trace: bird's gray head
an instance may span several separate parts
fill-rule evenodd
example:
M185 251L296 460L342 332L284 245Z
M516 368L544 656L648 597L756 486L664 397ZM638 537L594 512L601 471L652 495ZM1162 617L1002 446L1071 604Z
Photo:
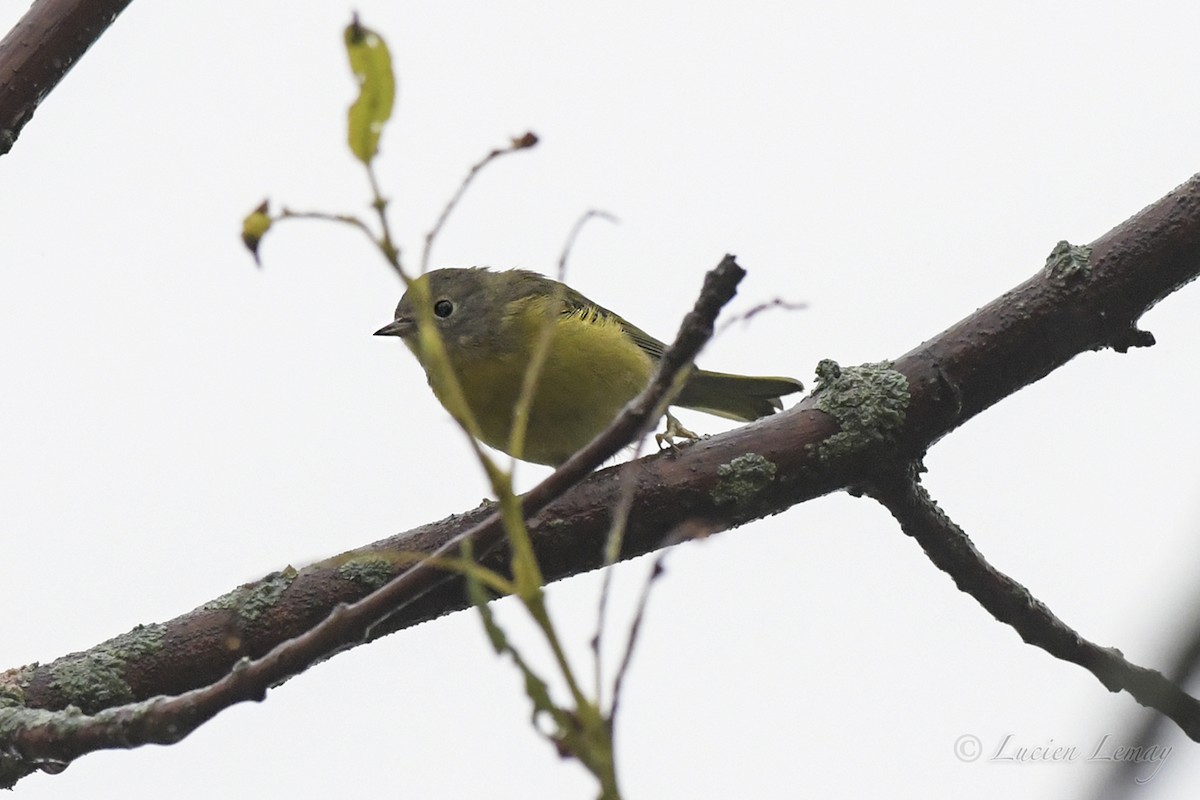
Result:
M431 271L416 279L402 297L396 309L394 321L376 331L375 335L399 336L412 346L418 335L416 297L423 287L428 288L433 320L444 340L453 348L470 348L477 347L499 335L506 310L512 301L530 293L528 277L535 274L519 271L493 272L485 268L446 268Z

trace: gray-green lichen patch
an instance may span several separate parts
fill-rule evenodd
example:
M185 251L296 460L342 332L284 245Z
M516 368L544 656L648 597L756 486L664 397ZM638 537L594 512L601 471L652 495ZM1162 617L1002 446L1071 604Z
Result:
M832 416L839 423L840 431L816 445L817 456L823 461L847 456L868 448L893 441L903 426L910 399L908 379L888 361L862 365L843 369L834 360L821 360L816 369L817 384L814 394L819 409Z
M162 649L166 628L162 624L141 626L81 653L74 653L63 657L48 665L52 684L70 703L90 712L104 707L131 702L134 698L125 676L125 668L129 662Z
M0 674L0 708L12 706L19 706L24 704L24 691L38 666L36 662L25 666L9 669Z
M86 722L90 719L83 715L78 707L71 705L60 711L27 708L15 706L5 707L0 706L0 741L10 742L19 735L43 729L48 731L44 738L49 741L63 742L80 728L80 721ZM17 782L34 771L40 770L56 775L68 766L69 762L50 758L30 758L21 753L19 748L10 746L0 750L0 789L12 789Z
M714 503L719 505L727 503L739 504L751 499L774 481L777 470L776 465L758 453L748 453L737 457L717 468L718 481L711 491L710 496Z
M372 590L377 589L392 579L396 573L391 562L387 559L376 556L369 556L345 562L338 569L339 574L347 579L363 585Z
M291 585L298 573L293 567L289 566L283 570L273 573L255 583L241 586L206 604L203 608L207 610L224 609L234 610L244 619L250 621L257 620L263 613L276 605L286 589Z
M1050 280L1060 285L1064 285L1072 281L1090 277L1092 268L1091 261L1092 248L1085 245L1072 245L1064 240L1057 243L1046 260L1045 271Z

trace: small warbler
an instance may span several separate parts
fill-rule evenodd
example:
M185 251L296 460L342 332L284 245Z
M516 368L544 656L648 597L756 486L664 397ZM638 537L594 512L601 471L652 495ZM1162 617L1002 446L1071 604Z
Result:
M431 271L419 277L399 301L394 320L374 334L400 337L422 364L435 395L446 406L448 390L430 366L420 340L414 296L417 283L427 284L435 323L443 341L446 355L478 424L483 443L527 461L549 465L559 465L603 430L629 401L645 388L666 348L663 343L564 284L527 270L492 271L485 268L450 268ZM752 377L692 369L673 404L737 420L751 421L781 410L780 396L803 390L801 382L785 377ZM554 326L532 397L523 447L510 444L513 418L527 370L546 325Z

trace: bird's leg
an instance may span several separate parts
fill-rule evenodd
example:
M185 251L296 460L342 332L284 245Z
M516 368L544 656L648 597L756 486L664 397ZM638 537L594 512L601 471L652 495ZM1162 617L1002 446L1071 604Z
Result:
M683 426L668 410L665 414L666 422L666 428L664 432L655 435L656 442L661 449L665 446L673 450L679 449L675 439L681 439L689 442L698 441L701 437Z

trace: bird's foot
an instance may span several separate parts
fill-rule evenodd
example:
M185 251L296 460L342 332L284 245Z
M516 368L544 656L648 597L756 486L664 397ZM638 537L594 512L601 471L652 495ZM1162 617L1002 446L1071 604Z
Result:
M666 429L661 433L655 434L655 440L660 449L669 449L673 451L678 451L679 447L677 440L682 440L689 443L699 440L700 436L685 427L668 411L665 415L666 421Z

